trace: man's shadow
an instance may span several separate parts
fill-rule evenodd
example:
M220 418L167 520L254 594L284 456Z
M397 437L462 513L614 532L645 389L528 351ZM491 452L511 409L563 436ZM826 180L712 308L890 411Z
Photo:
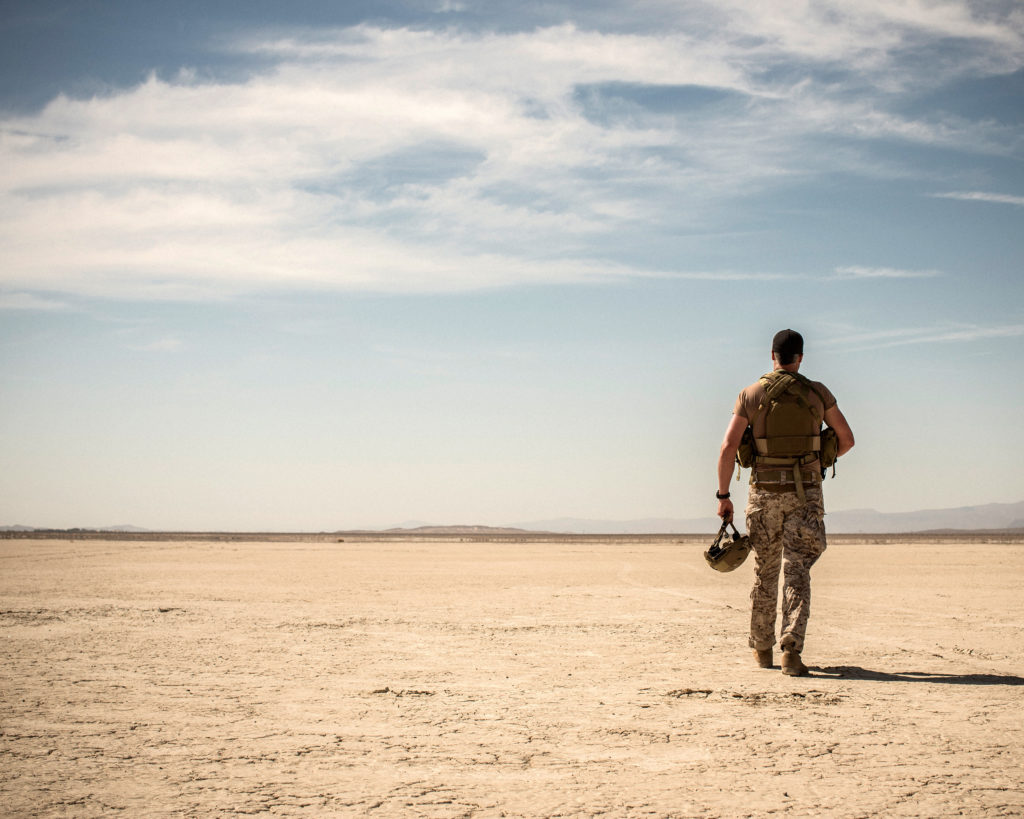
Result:
M1024 685L1024 677L1012 675L986 674L939 674L927 672L887 672L871 670L856 666L831 666L827 667L811 667L811 676L824 678L862 680L886 682L918 682L938 684L977 685L1000 685L1019 686Z

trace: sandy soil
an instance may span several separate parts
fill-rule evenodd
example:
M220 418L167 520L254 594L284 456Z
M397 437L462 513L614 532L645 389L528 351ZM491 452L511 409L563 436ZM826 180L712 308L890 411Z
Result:
M1024 546L1009 544L832 545L814 571L814 605L805 656L815 675L800 680L754 666L745 643L752 561L726 576L704 566L701 543L247 543L0 540L0 812L6 816L137 816L246 814L408 817L505 816L1019 816L1024 814Z

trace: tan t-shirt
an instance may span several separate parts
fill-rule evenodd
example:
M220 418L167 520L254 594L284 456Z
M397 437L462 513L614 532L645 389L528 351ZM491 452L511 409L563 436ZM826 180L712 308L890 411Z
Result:
M754 417L766 394L764 386L758 380L740 392L734 408L734 414L749 420ZM817 407L821 416L829 409L837 404L837 400L823 383L811 381L812 389L809 399L812 404ZM766 431L765 427L767 412L763 410L755 419L753 432L755 437L764 437Z

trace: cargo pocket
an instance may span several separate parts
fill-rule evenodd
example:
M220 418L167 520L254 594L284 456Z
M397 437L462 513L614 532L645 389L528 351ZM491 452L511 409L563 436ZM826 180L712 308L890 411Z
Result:
M799 536L800 541L806 544L806 547L815 557L825 550L826 546L825 528L823 519L824 515L823 509L820 503L809 503L805 509L802 518Z

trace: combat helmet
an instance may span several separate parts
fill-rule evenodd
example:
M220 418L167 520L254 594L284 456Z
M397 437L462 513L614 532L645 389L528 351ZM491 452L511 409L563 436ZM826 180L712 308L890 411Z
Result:
M739 534L731 519L724 521L712 545L704 553L704 558L711 568L721 572L729 572L739 567L746 559L751 549L748 536ZM727 529L732 526L732 535L727 535Z

